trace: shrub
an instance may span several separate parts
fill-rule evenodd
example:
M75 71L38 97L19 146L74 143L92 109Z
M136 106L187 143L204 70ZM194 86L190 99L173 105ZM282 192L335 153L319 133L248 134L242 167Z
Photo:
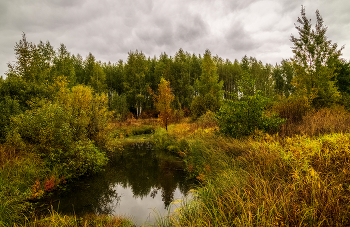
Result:
M264 109L269 100L258 93L253 96L249 96L242 100L237 101L227 100L223 106L220 109L216 116L220 130L224 134L237 138L244 136L250 135L257 129L269 132L270 131L276 131L277 129L285 120L274 115L268 117L264 115Z
M216 112L219 109L220 105L219 101L211 94L209 93L204 96L198 96L193 99L191 106L191 113L193 118L196 119L203 115L204 114L208 111Z
M304 116L309 112L311 108L310 105L310 101L305 97L293 97L291 96L290 98L279 101L278 103L273 106L273 110L281 117L287 119L287 123L296 123L301 121L303 117Z
M104 153L97 149L94 142L104 145L108 139L106 129L107 123L111 115L107 108L107 99L105 95L94 95L92 89L85 86L79 85L69 90L62 87L57 94L56 99L53 103L49 102L43 102L40 107L25 112L12 118L12 123L7 138L7 142L24 151L30 148L44 159L46 164L51 170L56 169L63 175L68 176L78 176L86 173L99 171L106 163L107 159Z

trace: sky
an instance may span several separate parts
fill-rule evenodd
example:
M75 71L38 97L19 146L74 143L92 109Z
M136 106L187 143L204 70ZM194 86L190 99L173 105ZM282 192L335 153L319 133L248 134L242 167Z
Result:
M263 62L273 64L280 63L282 59L287 59L293 57L290 38L291 34L298 36L295 24L300 15L301 5L305 7L307 16L315 25L315 12L318 8L328 29L326 35L333 43L337 43L339 47L345 45L342 58L350 61L350 0L196 0L179 0L175 1L155 0L53 0L0 0L0 76L7 72L7 63L15 61L14 46L21 38L24 31L28 41L38 44L40 40L44 42L49 41L56 51L61 43L65 44L69 52L81 55L85 58L90 51L98 61L115 63L120 59L125 61L128 56L128 52L138 50L143 52L146 56L157 57L164 52L172 56L181 48L190 53L203 54L207 48L214 55L233 61L236 59L240 60L245 55L254 57Z

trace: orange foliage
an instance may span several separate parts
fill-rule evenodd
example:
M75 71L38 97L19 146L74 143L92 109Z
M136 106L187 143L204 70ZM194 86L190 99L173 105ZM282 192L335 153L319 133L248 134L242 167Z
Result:
M195 178L198 180L202 182L205 180L205 175L203 173L199 173L199 175Z
M53 175L50 179L46 179L45 183L44 187L45 185L45 191L48 192L52 191L55 187L56 185L56 180L54 176Z
M40 196L44 193L41 189L41 184L38 178L35 182L35 183L32 187L32 194L33 198L41 197Z
M159 85L158 86L158 95L154 94L154 92L149 87L149 92L153 97L155 104L156 108L160 113L158 117L167 130L167 127L170 122L172 115L171 103L174 99L174 95L172 94L170 86L170 82L165 80L166 79L162 78Z

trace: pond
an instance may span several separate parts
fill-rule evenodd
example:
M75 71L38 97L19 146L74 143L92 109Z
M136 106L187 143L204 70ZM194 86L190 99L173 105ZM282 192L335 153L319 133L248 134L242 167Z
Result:
M155 216L164 216L178 207L170 202L180 199L188 194L189 190L195 187L195 182L186 179L186 175L182 168L183 163L165 156L161 157L158 153L153 150L151 144L143 143L129 146L123 150L122 155L111 158L109 163L103 172L77 181L69 185L66 190L55 193L44 201L41 210L47 210L52 205L55 210L63 214L74 214L79 217L85 214L92 214L123 215L130 218L137 225L150 224L155 223Z

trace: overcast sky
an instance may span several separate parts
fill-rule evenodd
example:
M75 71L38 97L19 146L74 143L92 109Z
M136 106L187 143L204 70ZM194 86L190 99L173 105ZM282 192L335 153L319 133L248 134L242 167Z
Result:
M292 57L290 34L298 35L294 25L300 15L301 5L306 6L306 15L315 23L315 12L318 8L325 24L328 28L327 37L340 46L345 45L342 58L350 60L350 0L344 0L180 0L176 1L156 0L55 0L0 0L0 76L7 70L7 63L15 60L14 45L21 39L22 31L26 34L27 40L36 44L41 40L45 42L49 40L56 50L62 42L72 54L80 54L85 58L90 51L101 62L116 62L120 59L126 60L129 51L137 49L144 52L147 56L159 56L163 51L172 56L181 48L191 53L203 54L206 49L210 49L213 55L218 55L224 59L239 60L245 55L255 57L265 63L277 64L283 59Z

